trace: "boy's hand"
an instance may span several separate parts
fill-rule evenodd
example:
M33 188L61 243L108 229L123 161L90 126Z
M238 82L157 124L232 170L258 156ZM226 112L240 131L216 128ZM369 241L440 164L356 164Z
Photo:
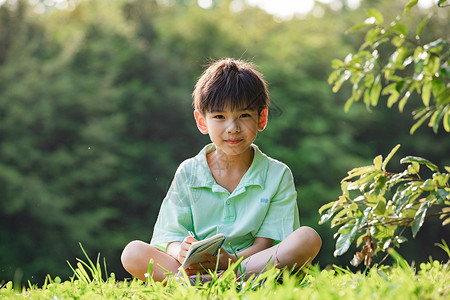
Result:
M217 265L217 271L226 270L228 267L230 259L232 263L236 261L236 257L230 254L222 248L220 248L220 253L216 256L205 254L202 256L205 260L204 262L196 263L190 265L186 270L188 276L192 275L196 275L197 273L204 274L209 270L216 270Z
M187 236L180 245L179 251L176 258L180 263L181 264L185 261L188 250L192 243L197 242L198 241L194 238L190 236Z

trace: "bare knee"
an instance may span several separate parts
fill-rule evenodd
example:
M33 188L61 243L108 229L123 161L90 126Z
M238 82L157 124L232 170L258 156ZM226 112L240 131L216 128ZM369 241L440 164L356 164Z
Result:
M143 242L138 240L134 240L127 244L123 251L121 255L121 261L124 268L128 271L136 269L136 265L140 263L139 260L140 256L142 255L143 249L147 244Z
M306 249L305 249L313 259L318 253L320 250L322 244L322 240L319 234L312 228L307 226L303 226L296 230L296 233L298 230L298 235L302 235L303 245Z
M285 257L289 263L288 264L294 263L298 266L304 265L306 266L310 264L312 260L316 257L322 245L322 241L318 233L312 228L307 226L304 226L299 228L288 236L282 243L283 243L282 251L281 255Z

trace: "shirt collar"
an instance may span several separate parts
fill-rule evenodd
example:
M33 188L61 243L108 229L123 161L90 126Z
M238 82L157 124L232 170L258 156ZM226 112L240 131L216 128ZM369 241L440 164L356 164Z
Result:
M239 185L236 189L254 185L261 186L264 190L268 167L268 159L266 155L262 153L256 145L252 144L251 146L254 150L254 157L251 166L244 175ZM217 184L214 179L207 163L206 156L209 153L215 150L215 145L211 143L207 145L201 150L199 154L194 157L194 172L198 176L192 176L188 186L196 188L205 187L214 188Z

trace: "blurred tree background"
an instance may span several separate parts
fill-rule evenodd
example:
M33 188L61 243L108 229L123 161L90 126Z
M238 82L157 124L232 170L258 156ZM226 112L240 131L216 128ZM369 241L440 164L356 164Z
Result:
M436 134L424 126L411 136L408 131L414 121L407 106L402 114L380 106L369 111L362 105L354 105L347 114L343 110L351 88L334 95L327 81L333 58L340 58L357 48L365 36L345 33L349 28L365 19L364 8L372 7L393 18L403 10L404 2L365 0L355 7L352 1L336 0L316 3L310 14L283 20L238 0L212 1L209 9L202 8L194 0L125 0L47 1L3 0L0 6L0 282L13 279L41 284L45 275L67 277L73 274L66 262L82 256L79 241L92 258L99 252L106 258L108 270L120 279L128 276L120 265L120 252L133 239L150 240L160 205L177 167L184 159L194 156L210 140L199 133L194 123L190 96L197 78L211 58L234 57L253 61L268 81L272 102L269 126L255 141L265 153L291 166L298 187L301 224L315 227L325 241L317 260L323 268L328 264L347 265L352 255L334 258L334 231L325 225L319 226L318 208L340 196L340 181L349 169L367 164L378 154L386 155L399 142L402 146L391 163L395 168L395 160L408 155L422 156L441 166L450 165L450 139L442 130ZM407 260L426 261L430 255L437 259L444 256L443 251L431 245L450 234L437 220L425 225L416 237L399 251ZM425 31L431 39L441 36L448 40L448 10L433 6L427 9L413 8L409 20L414 27L428 14L434 14Z

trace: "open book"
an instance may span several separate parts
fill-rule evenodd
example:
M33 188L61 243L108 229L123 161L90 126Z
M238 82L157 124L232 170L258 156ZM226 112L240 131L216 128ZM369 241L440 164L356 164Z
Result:
M192 243L190 247L187 252L186 259L179 269L178 275L181 275L181 269L186 269L190 264L201 262L205 260L202 257L203 254L210 254L216 256L220 247L221 247L225 239L225 234L220 233L213 236L203 240Z

